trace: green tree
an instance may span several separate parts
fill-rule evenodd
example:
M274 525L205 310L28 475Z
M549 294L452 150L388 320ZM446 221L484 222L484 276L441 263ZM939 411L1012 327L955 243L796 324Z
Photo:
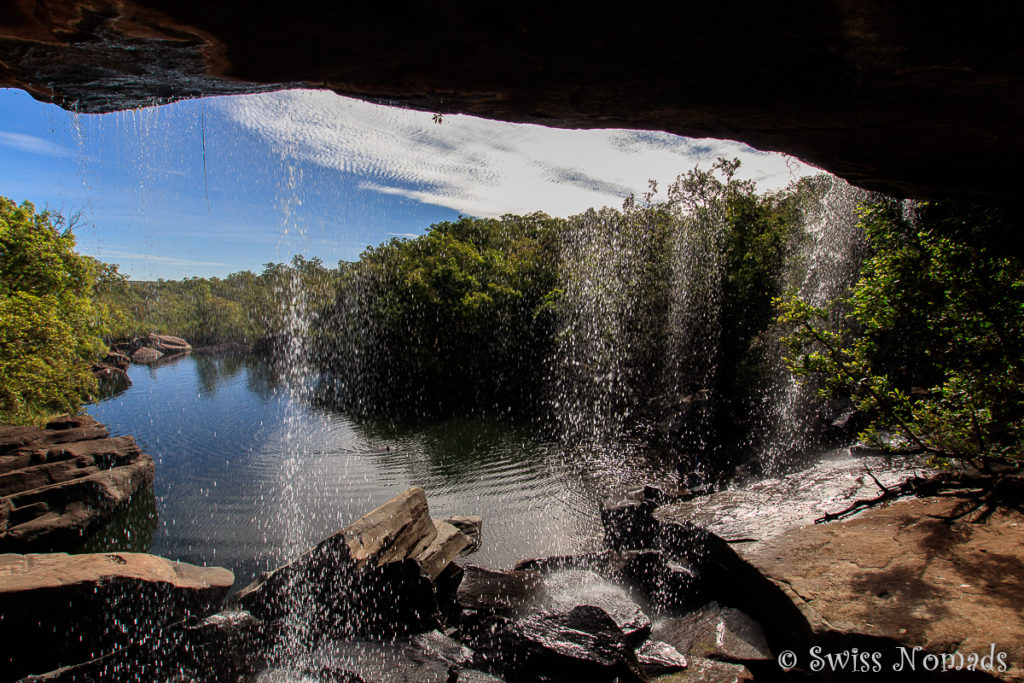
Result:
M9 199L0 197L0 422L23 423L38 421L53 413L79 410L82 402L96 391L96 383L89 366L105 350L102 340L104 311L91 300L96 274L95 261L74 252L73 223L44 211L37 213L31 203L26 202L19 206Z
M864 437L876 442L891 442L892 435L902 444L931 453L941 462L951 458L985 467L991 459L1020 460L1024 450L1024 263L1004 246L1016 226L1015 217L1003 210L973 206L924 203L908 206L890 198L861 207L861 222L872 251L849 298L836 304L848 312L845 327L830 329L826 322L830 313L792 297L781 303L781 320L790 326L788 367L799 377L824 376L824 393L849 395L872 422Z

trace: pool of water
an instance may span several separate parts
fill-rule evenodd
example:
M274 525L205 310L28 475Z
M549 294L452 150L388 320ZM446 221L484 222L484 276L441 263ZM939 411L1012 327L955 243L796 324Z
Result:
M88 413L108 426L113 435L132 435L156 463L154 495L142 495L93 543L93 549L136 549L191 563L225 566L235 572L237 587L259 572L278 565L412 485L425 488L433 517L476 513L484 518L483 545L472 561L492 567L509 567L521 558L544 554L572 552L592 547L600 536L599 507L602 498L630 483L654 481L667 477L667 468L650 458L589 451L588 457L565 457L559 447L533 426L483 418L464 418L406 423L358 420L336 410L312 406L294 397L265 368L242 359L189 357L156 368L133 365L128 372L134 385L124 393L89 407Z

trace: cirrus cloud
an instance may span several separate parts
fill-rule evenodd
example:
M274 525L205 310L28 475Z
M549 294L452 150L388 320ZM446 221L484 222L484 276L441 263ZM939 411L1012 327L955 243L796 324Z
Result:
M718 157L741 158L740 177L754 179L762 190L779 188L797 177L820 171L782 154L759 152L739 142L709 139L695 140L660 132L617 130L565 130L525 124L513 124L459 115L446 115L439 126L428 113L383 106L338 96L331 92L294 90L219 100L229 118L260 136L284 156L359 177L360 188L448 208L477 217L541 210L556 216L566 216L593 207L620 205L625 196L646 192L651 178L662 186L696 165L708 168Z

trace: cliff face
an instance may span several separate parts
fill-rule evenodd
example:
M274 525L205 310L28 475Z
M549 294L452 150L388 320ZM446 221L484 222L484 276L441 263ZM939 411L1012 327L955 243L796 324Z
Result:
M1010 197L1015 192L1013 171L1024 144L1019 125L1024 109L1022 6L1012 2L989 3L983 8L853 0L800 0L785 3L693 2L677 4L673 13L640 2L609 7L528 0L480 4L442 0L385 10L378 4L298 0L277 11L253 10L239 4L186 0L15 0L0 10L0 84L24 88L37 97L85 112L109 111L182 98L296 87L328 88L345 95L445 113L456 112L563 127L657 129L691 136L741 139L758 148L788 152L868 188L917 197Z

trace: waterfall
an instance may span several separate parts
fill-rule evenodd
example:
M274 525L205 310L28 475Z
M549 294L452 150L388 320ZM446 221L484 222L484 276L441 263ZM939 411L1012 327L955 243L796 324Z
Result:
M728 470L744 452L754 452L762 469L771 473L813 444L819 403L815 387L797 385L782 363L781 331L772 321L768 292L746 290L747 302L736 303L735 279L742 276L748 258L759 249L777 249L778 264L769 259L760 265L774 292L794 291L815 305L824 305L844 295L856 280L865 247L854 209L868 194L828 175L806 181L779 196L777 205L759 205L752 184L732 179L735 167L724 161L709 172L692 171L671 184L664 202L628 200L622 210L589 211L572 219L563 239L561 321L549 378L552 416L566 450L614 467L624 454L657 440L686 471L700 470L714 462L719 471ZM756 226L758 211L785 215L793 227L787 234ZM742 318L752 301L761 327L744 328ZM736 233L745 230L755 237L737 254ZM761 244L765 235L781 243ZM741 215L744 206L751 209L751 218Z
M785 274L785 291L793 291L804 300L815 306L824 307L846 295L857 280L861 263L866 255L866 243L862 229L858 226L857 205L869 198L869 193L833 176L820 176L816 181L826 184L824 191L814 192L802 209L802 243ZM818 393L820 385L814 382L798 382L784 366L782 345L778 340L782 332L774 333L767 357L769 384L765 392L764 440L759 461L762 472L774 476L795 462L815 441L816 416L822 401ZM830 325L839 326L841 311L834 309Z

